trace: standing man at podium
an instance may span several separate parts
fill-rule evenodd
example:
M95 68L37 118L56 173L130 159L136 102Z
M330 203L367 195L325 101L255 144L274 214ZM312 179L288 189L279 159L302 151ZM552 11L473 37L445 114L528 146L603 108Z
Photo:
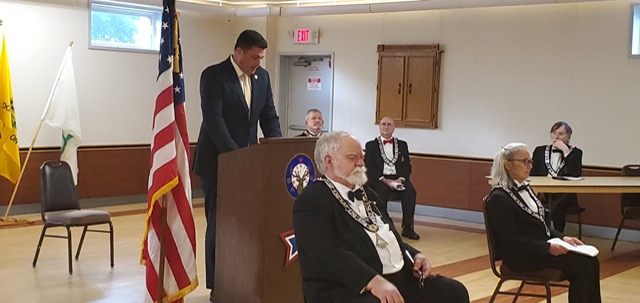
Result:
M414 231L414 217L417 193L410 180L411 166L408 145L405 141L393 137L395 126L394 120L389 117L385 117L380 120L379 124L380 136L371 141L367 142L365 146L366 154L366 165L369 183L368 184L380 197L385 207L392 194L401 199L402 211L402 236L413 240L417 240L421 237Z
M265 137L282 137L279 121L273 101L269 73L260 66L261 60L265 57L267 42L262 35L253 30L245 30L238 36L233 52L226 60L206 68L202 73L200 81L201 108L203 118L195 154L194 171L200 178L205 197L205 214L207 221L205 241L206 287L211 290L210 301L213 301L213 294L215 271L215 241L218 155L251 145L257 144L258 121Z
M318 137L322 135L322 130L324 125L324 121L320 110L313 108L308 110L305 120L305 126L308 129L295 137Z
M377 206L378 196L365 185L367 178L362 147L357 139L345 132L330 132L317 139L314 155L318 170L323 176L307 186L294 203L293 218L302 276L304 297L307 303L321 303L354 302L363 303L388 302L425 303L429 302L448 303L469 303L469 297L465 286L458 281L438 275L431 275L431 265L424 255L414 248L403 242L386 210Z

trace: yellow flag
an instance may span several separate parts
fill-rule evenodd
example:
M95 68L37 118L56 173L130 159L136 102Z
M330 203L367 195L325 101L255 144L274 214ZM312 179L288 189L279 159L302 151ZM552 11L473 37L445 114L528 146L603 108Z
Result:
M10 75L9 62L6 49L5 39L3 34L2 41L2 48L0 54L0 102L2 105L0 112L0 175L6 178L10 181L15 184L19 178L20 170L20 162L19 149L17 135L17 128L13 100Z

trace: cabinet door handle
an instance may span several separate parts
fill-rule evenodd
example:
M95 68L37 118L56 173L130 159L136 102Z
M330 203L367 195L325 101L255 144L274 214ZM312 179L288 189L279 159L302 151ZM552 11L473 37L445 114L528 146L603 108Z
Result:
M412 92L412 83L409 83L408 92L410 95Z
M398 90L397 88L398 94L399 96L401 93L401 84L399 81L398 86Z

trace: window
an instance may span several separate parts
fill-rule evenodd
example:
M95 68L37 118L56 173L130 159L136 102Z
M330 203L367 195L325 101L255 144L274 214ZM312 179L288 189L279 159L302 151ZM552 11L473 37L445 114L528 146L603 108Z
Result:
M131 51L154 52L158 52L162 17L162 13L161 8L128 3L105 1L90 1L90 43L89 48L95 49L127 50Z
M632 5L632 9L633 13L632 12L631 34L631 56L640 57L640 5L636 4L637 5Z

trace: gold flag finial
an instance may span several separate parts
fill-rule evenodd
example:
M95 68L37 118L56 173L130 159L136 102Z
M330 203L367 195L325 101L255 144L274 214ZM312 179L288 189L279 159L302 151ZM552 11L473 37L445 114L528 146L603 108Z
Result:
M71 47L72 47L74 42L72 41L70 41L68 45Z

